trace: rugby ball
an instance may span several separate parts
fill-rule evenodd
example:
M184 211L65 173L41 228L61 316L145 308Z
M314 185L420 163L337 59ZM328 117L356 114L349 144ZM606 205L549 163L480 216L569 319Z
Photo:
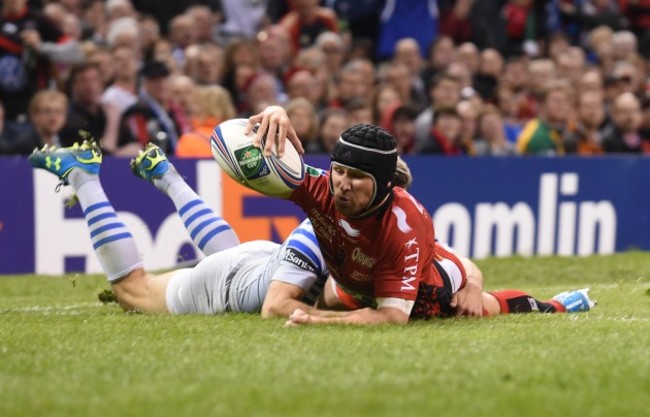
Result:
M285 143L285 151L282 157L277 156L275 146L270 157L265 157L261 148L255 147L253 143L255 135L254 131L247 135L244 133L248 122L248 119L231 119L216 126L211 136L211 149L214 158L223 170L233 179L249 188L268 196L277 197L288 197L295 188L302 184L305 174L305 168L303 159L288 139ZM262 149L265 142L265 137L262 142Z

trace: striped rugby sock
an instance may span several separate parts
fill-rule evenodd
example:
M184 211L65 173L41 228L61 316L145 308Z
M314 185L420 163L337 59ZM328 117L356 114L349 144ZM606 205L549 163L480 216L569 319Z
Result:
M75 190L83 211L90 233L92 243L96 254L110 282L116 281L136 269L142 267L142 260L132 236L125 224L121 222L105 194L97 175L87 173L75 168L68 177L71 185Z
M170 169L162 178L154 179L154 185L169 196L173 202L190 236L197 247L207 256L238 245L240 243L238 237L230 225L222 218L215 214L174 169Z

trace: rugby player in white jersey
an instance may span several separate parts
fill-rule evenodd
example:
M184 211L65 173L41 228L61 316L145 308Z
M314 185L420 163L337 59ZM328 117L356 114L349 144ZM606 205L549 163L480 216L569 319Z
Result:
M310 312L322 289L328 274L309 220L302 222L282 245L267 241L256 241L240 244L236 234L225 220L217 216L185 182L158 147L150 144L132 163L133 172L139 177L150 181L172 200L187 230L196 246L207 256L194 267L176 270L159 275L146 272L132 235L117 215L102 188L99 178L102 153L93 141L85 141L70 148L44 148L36 151L28 158L33 167L44 169L58 176L63 184L72 186L82 207L95 252L105 272L120 305L126 310L148 313L194 314L218 314L228 312L261 312L263 317L286 316L297 308Z

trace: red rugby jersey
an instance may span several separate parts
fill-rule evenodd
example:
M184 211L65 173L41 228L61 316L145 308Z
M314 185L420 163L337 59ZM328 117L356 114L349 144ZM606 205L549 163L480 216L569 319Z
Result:
M388 208L379 214L374 214L363 219L351 219L336 211L333 197L329 189L329 174L317 175L310 169L303 184L294 191L290 198L305 211L312 223L323 255L330 272L340 287L367 305L372 305L375 298L384 297L393 297L415 301L420 283L439 287L443 285L442 279L432 263L435 255L435 241L432 220L424 207L413 197L401 188L394 188L394 199Z

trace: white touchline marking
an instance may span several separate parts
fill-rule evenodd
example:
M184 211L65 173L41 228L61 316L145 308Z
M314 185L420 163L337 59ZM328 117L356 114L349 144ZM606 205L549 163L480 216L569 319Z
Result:
M96 302L86 302L88 303L83 303L68 305L44 306L30 306L11 308L4 308L0 309L0 313L21 312L61 312L73 310L81 308L98 307L102 307L103 304Z

